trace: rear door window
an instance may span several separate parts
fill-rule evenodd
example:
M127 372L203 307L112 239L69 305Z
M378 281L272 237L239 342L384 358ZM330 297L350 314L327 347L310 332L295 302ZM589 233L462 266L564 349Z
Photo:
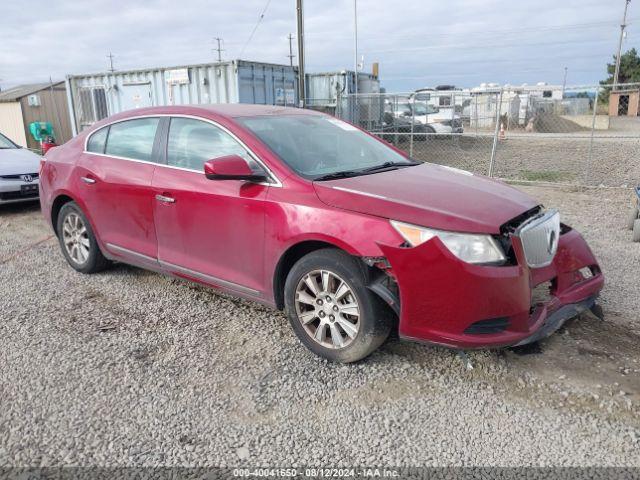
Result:
M105 151L107 155L122 157L135 160L152 161L152 152L157 129L160 119L158 118L141 118L116 123L111 125L110 128Z

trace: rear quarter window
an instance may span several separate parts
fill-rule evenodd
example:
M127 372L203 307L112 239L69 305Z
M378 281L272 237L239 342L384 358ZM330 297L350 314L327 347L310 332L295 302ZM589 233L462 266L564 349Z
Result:
M106 142L109 130L109 127L107 126L93 133L89 138L87 144L87 151L97 153L104 154Z

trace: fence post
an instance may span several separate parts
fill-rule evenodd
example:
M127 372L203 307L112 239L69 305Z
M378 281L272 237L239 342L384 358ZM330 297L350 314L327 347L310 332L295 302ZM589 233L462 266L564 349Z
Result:
M589 146L589 150L586 168L584 178L584 183L588 184L593 155L593 147L595 130L597 111L599 97L600 91L600 87L597 87L593 107L593 114L592 119L591 134Z
M410 140L409 155L412 159L413 155L414 143L414 134L415 112L415 106L416 98L414 95L413 99L413 103L410 103L412 115L411 119Z
M475 116L474 114L475 120L475 135L477 138L478 134L478 94L476 94L475 97Z
M494 132L493 144L492 149L489 168L488 176L493 178L493 173L497 147L500 125L499 126L500 120L501 108L503 93L503 88L501 88L499 95L499 99L496 105L496 122Z
M449 98L451 110L451 120L452 132L451 141L452 145L456 145L455 144L458 138L456 134L453 131L454 127L455 113L455 93L451 93Z

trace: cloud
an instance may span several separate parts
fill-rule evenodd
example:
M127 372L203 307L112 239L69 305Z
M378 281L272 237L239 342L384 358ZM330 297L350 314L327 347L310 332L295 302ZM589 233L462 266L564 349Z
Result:
M561 83L565 65L569 70L569 83L594 83L605 77L605 64L616 50L622 6L598 0L543 0L514 2L509 0L450 0L446 2L358 0L359 53L365 56L365 70L370 70L372 62L379 60L383 84L389 90L411 90L424 85L451 84L471 86L484 82L515 83L544 81ZM5 88L11 85L63 78L67 74L98 72L107 70L109 51L115 55L115 65L119 70L215 61L213 37L224 37L224 59L234 59L239 55L266 4L266 0L148 0L144 2L56 0L55 5L43 0L31 0L27 9L23 1L5 0L0 21L0 84ZM307 0L304 5L307 71L323 71L353 68L353 0ZM295 0L272 0L264 17L243 55L245 59L278 63L288 63L288 33L296 34ZM639 16L632 5L630 11L631 24L625 46L637 45Z

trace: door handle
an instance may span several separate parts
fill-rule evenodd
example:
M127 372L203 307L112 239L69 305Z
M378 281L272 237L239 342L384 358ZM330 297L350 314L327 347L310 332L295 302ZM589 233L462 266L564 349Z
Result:
M158 194L155 198L159 201L161 202L168 203L175 203L176 200L175 199L171 197Z
M96 183L96 180L92 178L83 176L81 179L85 184L91 185Z

